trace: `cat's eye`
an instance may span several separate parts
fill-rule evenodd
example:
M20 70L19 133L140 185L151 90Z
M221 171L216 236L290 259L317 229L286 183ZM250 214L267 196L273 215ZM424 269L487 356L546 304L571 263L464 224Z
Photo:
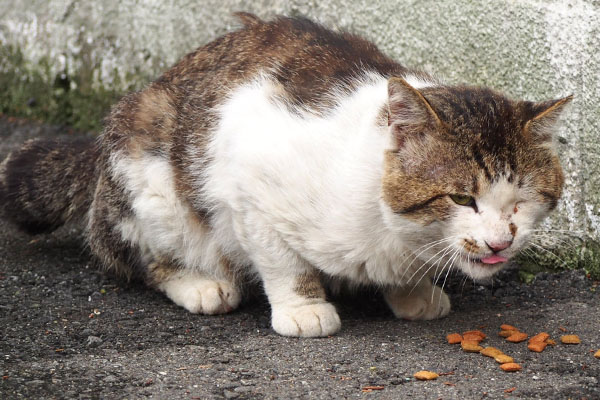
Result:
M466 195L456 194L452 194L448 196L457 204L463 206L473 206L475 205L475 201L473 197Z

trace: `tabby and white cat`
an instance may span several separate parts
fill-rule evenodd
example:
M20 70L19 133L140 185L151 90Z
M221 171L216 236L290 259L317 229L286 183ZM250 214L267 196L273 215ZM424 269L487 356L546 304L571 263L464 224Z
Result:
M558 116L571 97L539 103L511 100L492 89L447 85L423 73L409 70L382 54L371 42L347 33L335 33L306 19L281 17L267 23L250 14L238 14L245 27L221 37L190 54L144 90L127 95L112 109L99 142L33 140L9 156L0 167L0 195L5 217L31 233L50 231L70 220L85 221L87 243L106 268L129 278L140 278L192 313L214 314L232 311L241 301L241 284L248 275L259 276L272 308L272 326L279 334L293 336L327 336L340 330L340 318L326 298L323 282L333 280L381 287L395 316L410 319L430 319L445 316L451 308L447 295L430 278L457 268L474 279L491 276L525 245L533 227L556 206L564 183L552 132Z

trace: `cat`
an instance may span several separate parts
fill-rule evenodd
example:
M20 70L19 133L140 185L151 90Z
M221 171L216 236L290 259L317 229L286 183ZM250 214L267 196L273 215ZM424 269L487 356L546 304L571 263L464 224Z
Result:
M69 221L84 222L87 245L106 269L129 279L140 279L192 313L215 314L231 312L241 303L244 281L258 277L271 305L272 328L281 335L311 337L334 335L342 326L335 307L326 300L325 282L378 286L396 317L424 321L448 315L450 299L431 279L456 269L475 279L491 277L527 244L533 228L558 204L564 182L553 135L560 115L572 96L544 102L514 101L489 88L447 85L431 75L404 67L381 53L374 44L354 34L334 32L305 18L278 17L268 22L248 13L237 14L244 26L190 53L144 90L124 96L105 119L105 128L98 140L63 141L43 139L31 140L7 157L0 168L0 198L6 219L30 233L49 232Z

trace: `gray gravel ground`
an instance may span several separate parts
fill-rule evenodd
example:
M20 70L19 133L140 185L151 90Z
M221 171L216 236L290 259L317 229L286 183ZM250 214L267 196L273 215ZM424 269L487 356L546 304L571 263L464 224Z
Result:
M411 322L394 319L376 292L368 291L333 299L342 317L343 329L338 335L318 340L279 337L270 329L268 304L262 295L250 299L238 310L226 316L202 316L189 314L160 295L137 284L122 283L97 271L91 258L74 229L62 229L54 234L29 237L0 222L0 354L2 358L0 398L81 398L274 399L376 398L381 399L477 399L481 398L600 399L600 362L591 352L600 349L600 288L580 271L539 274L531 285L520 283L516 269L503 272L491 283L480 286L455 275L447 286L455 308L449 317L436 321ZM493 359L461 351L460 346L446 344L446 334L480 328L489 336L484 343L501 349L524 367L517 373L504 373ZM539 353L528 352L526 343L511 344L497 335L501 323L513 324L531 335L545 330L556 340L565 332L579 334L581 345L558 345ZM56 134L61 128L12 122L0 117L0 160L10 148L32 136ZM423 368L443 374L436 381L417 382L412 375ZM367 386L377 386L379 390L366 391Z

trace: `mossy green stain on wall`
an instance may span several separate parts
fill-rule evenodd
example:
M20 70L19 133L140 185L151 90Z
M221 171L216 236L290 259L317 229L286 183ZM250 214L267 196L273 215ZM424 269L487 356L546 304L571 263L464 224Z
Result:
M47 61L42 59L34 68L29 68L20 51L7 46L0 49L0 112L8 115L66 125L80 131L100 131L102 126L102 120L112 105L118 100L120 93L114 90L101 87L92 88L85 83L86 76L79 71L70 76L68 70L53 77Z

